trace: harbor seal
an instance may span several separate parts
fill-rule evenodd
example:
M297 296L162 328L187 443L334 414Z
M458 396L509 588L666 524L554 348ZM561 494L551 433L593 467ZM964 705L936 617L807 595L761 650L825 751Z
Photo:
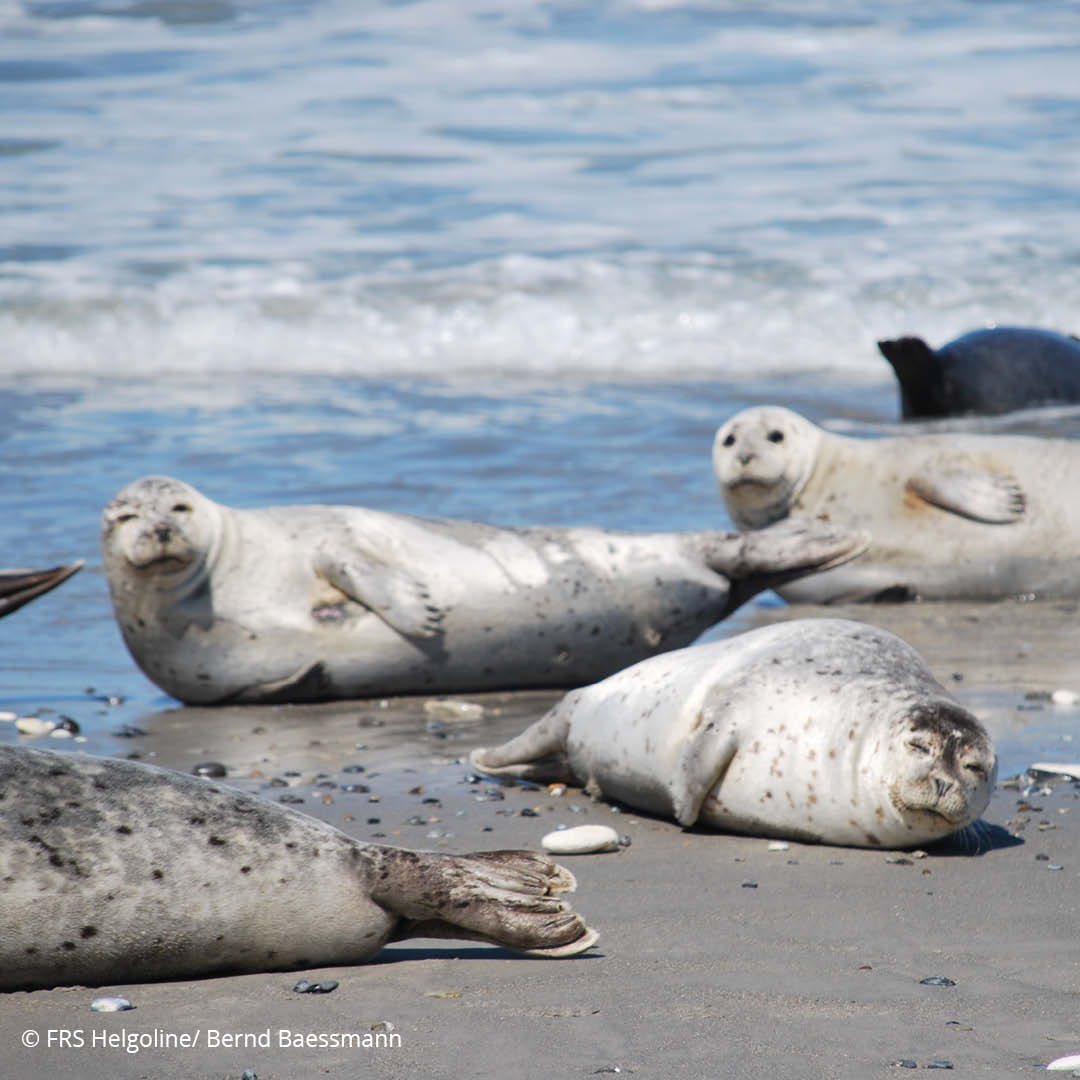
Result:
M163 690L187 704L306 701L400 693L424 693L583 685L655 652L687 644L757 592L858 553L867 541L815 523L796 523L750 536L721 532L640 534L581 528L500 528L477 523L416 517L353 507L307 506L236 510L212 501L179 480L150 476L125 487L103 510L101 545L113 606L126 643L138 666Z
M1028 407L1080 402L1080 339L1040 328L996 327L969 332L934 351L918 336L878 341L878 348L893 368L900 387L902 417L906 419L949 417L964 415L997 415Z
M679 822L732 832L851 846L907 848L940 839L975 822L989 801L996 775L996 756L982 726L937 683L918 654L902 640L878 628L845 619L801 619L757 629L732 638L653 657L592 686L573 691L521 735L498 748L474 750L470 764L487 775L575 779L593 793Z
M567 957L587 949L597 938L559 896L577 885L569 871L539 854L526 851L498 851L458 855L419 852L359 842L325 823L217 783L134 762L0 745L0 990L28 990L75 984L96 985L356 964L369 960L389 941L413 937L446 937L489 942L536 956Z
M72 576L84 566L84 559L74 563L43 570L12 569L0 571L0 617L10 614L37 597L52 590Z
M766 406L741 411L719 429L713 447L714 470L730 515L739 529L761 528L784 519L821 520L839 528L864 529L872 535L869 549L848 565L777 589L789 601L821 603L875 599L986 600L1021 596L1054 598L1080 596L1080 504L1070 496L1080 485L1080 441L1007 435L941 434L868 439L833 435L788 409Z

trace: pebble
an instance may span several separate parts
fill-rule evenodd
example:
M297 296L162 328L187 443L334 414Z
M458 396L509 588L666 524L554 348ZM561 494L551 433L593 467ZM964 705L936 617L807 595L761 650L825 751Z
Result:
M341 784L341 791L349 793L370 793L370 786L366 784L358 783Z
M18 717L14 722L16 729L21 733L30 736L39 736L51 732L56 726L55 722L44 720L39 717Z
M302 979L297 982L293 988L294 992L301 993L322 994L329 993L336 989L339 984L337 980L331 979L313 982L306 979Z
M779 852L788 851L790 846L786 841L774 841L769 841L767 850Z
M285 793L279 797L278 802L284 804L301 804L305 801L303 797L292 793Z
M1055 705L1066 706L1074 706L1080 699L1080 694L1068 689L1057 689L1051 693L1051 700Z
M119 726L111 732L113 737L122 738L134 738L144 736L147 734L145 730L136 725L124 723Z
M926 1068L929 1069L945 1069L950 1070L954 1068L953 1064L946 1060L934 1060L927 1063Z
M918 1067L916 1061L909 1059L899 1059L890 1063L890 1066L908 1069L915 1069Z
M373 1032L383 1032L390 1033L396 1030L395 1025L389 1021L380 1021L371 1025L370 1030Z
M365 766L358 764L350 764L343 767L341 771L344 773L361 773L365 771Z
M954 981L944 976L937 975L930 976L920 980L920 985L945 986L950 987L956 985Z
M115 1012L131 1010L135 1008L129 999L121 996L107 996L93 1000L90 1005L91 1010L97 1012Z
M241 1076L241 1080L258 1080L257 1074L251 1069L246 1069Z
M0 722L12 722L17 719L18 715L17 713L8 711L0 711Z
M560 797L565 794L567 788L565 784L559 783L554 783L548 786L549 797Z
M1080 1069L1080 1055L1070 1055L1050 1062L1046 1067L1046 1071L1066 1071Z
M450 700L431 699L425 702L423 707L424 711L428 716L445 720L478 721L484 717L484 706L473 702Z
M541 845L545 851L555 854L579 854L611 851L619 849L619 834L612 827L601 825L584 825L571 828L555 830L542 837Z
M196 764L192 771L194 775L201 776L207 778L214 778L218 779L227 777L227 770L225 764L218 762L210 761Z

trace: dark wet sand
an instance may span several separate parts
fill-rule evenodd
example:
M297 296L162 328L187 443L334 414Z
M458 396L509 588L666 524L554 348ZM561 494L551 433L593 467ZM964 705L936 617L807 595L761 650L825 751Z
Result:
M979 856L942 852L896 862L883 852L791 844L787 851L769 851L765 840L684 831L673 824L589 801L579 790L552 798L547 791L465 782L467 750L515 734L558 694L469 695L486 709L478 721L431 714L422 699L279 708L177 709L144 719L147 735L122 746L150 761L186 770L206 759L226 763L230 782L268 797L299 796L298 809L322 817L360 839L450 852L536 845L556 824L611 823L633 843L618 853L563 858L580 880L573 904L601 934L590 954L561 962L526 959L489 946L413 940L388 947L372 965L304 973L340 980L338 990L321 997L293 993L298 974L283 973L142 985L9 994L0 1005L1 1076L238 1078L249 1068L262 1080L314 1077L555 1078L626 1074L638 1077L896 1077L910 1074L890 1062L951 1061L956 1076L1017 1076L1080 1049L1080 952L1076 944L1080 899L1080 789L1065 781L1027 795L1001 781L986 816L999 843ZM834 609L896 630L924 653L937 676L984 720L1014 761L1022 760L1029 731L1039 731L1036 757L1070 761L1080 713L1025 696L1080 686L1075 604L1001 604ZM402 1045L378 1049L282 1047L278 1031L309 1035L364 1034L388 1020ZM199 1037L196 1047L128 1052L93 1042L119 1032ZM768 620L821 614L821 609L777 608L751 611L724 625L724 635ZM118 1015L89 1012L89 1001L104 993L124 993L138 1008ZM252 1039L269 1034L270 1047L209 1048L211 1031ZM46 1045L62 1031L81 1032L82 1047ZM920 985L934 974L953 979L952 987ZM27 1029L42 1039L34 1050L20 1045ZM294 770L288 789L266 786ZM371 793L341 791L349 783L368 784Z

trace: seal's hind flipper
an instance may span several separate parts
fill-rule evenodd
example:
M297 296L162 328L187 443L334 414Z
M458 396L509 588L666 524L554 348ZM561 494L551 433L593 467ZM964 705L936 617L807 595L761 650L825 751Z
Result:
M83 567L85 560L80 560L75 563L44 570L14 570L0 571L0 617L12 613L31 600L57 587Z
M577 882L569 871L541 854L520 850L504 850L458 856L387 849L380 850L380 864L374 899L406 920L399 926L394 939L429 936L483 941L532 955L553 957L570 956L588 949L598 937L558 894L575 890Z
M481 773L493 776L546 781L571 779L566 753L566 746L573 706L579 698L580 690L567 695L541 718L519 735L499 747L474 749L470 755L470 764Z
M942 509L976 521L993 524L1011 524L1021 519L1026 509L1026 498L1019 484L1010 476L979 465L962 461L932 463L907 481L907 489L927 502Z

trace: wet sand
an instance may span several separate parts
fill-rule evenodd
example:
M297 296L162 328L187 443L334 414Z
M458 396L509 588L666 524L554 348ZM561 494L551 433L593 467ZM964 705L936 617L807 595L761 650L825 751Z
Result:
M454 852L537 845L557 824L610 823L632 843L617 853L563 858L580 882L573 904L600 933L599 944L581 958L539 961L478 944L415 940L389 946L372 965L302 973L340 981L330 995L294 994L297 973L6 994L0 1014L3 1076L238 1078L249 1068L261 1079L307 1077L579 1077L630 1074L640 1077L867 1077L908 1075L896 1062L951 1062L956 1076L1019 1076L1057 1057L1080 1052L1080 958L1075 945L1080 859L1080 790L1070 782L1040 783L1027 793L1007 777L1032 760L1074 761L1080 710L1050 705L1044 695L1057 688L1080 689L1075 604L996 604L829 609L897 631L924 654L938 678L986 723L1003 753L1002 777L986 815L993 846L979 855L933 848L925 858L794 843L772 852L766 840L709 834L592 801L574 788L555 798L544 788L467 781L467 751L512 735L541 714L557 693L489 694L457 698L484 706L482 717L464 716L422 698L295 707L167 710L142 719L147 735L117 742L113 750L184 770L211 759L227 765L230 783L321 817L362 840ZM388 1021L401 1044L374 1048L296 1045L300 1036L368 1035ZM821 608L751 608L719 629L724 636L768 621L822 614ZM198 1040L196 1046L130 1052L100 1042L119 1033ZM113 1015L89 1012L90 1000L107 993L124 993L137 1009ZM252 1046L208 1046L215 1031ZM921 985L927 976L946 976L954 986ZM39 1047L22 1046L23 1031L39 1033Z

